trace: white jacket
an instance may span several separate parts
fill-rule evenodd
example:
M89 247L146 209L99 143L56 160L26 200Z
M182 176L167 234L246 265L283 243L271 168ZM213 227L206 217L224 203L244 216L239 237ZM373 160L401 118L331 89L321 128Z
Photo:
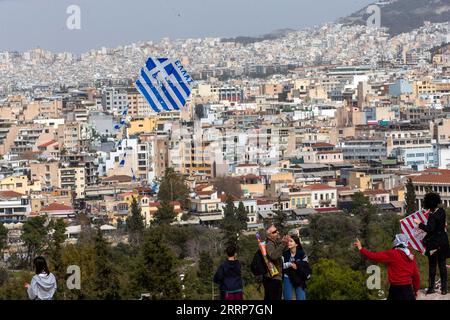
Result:
M46 273L41 273L41 274L33 276L31 283L27 290L29 298L32 300L38 299L41 300L50 300L52 299L57 287L56 280L55 276L51 273L47 275Z

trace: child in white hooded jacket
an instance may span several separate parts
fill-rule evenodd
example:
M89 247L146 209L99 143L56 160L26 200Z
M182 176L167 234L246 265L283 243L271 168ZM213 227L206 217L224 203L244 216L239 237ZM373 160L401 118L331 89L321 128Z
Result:
M44 257L39 256L34 259L34 266L36 274L32 277L31 284L25 284L25 288L27 288L28 297L32 300L50 300L52 299L57 287L56 280L55 276L51 273L49 271L46 261Z

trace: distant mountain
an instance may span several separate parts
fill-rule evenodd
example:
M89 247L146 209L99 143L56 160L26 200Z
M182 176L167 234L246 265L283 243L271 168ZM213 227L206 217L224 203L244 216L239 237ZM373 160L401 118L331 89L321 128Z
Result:
M267 34L260 36L253 37L249 36L240 36L232 38L222 38L221 41L224 42L232 42L241 43L245 45L248 44L259 42L266 40L273 40L281 38L285 36L289 33L293 32L296 30L285 28L287 29L282 29L276 30L268 34Z
M426 20L435 23L450 21L450 0L390 0L388 1L380 1L372 3L378 5L381 10L381 26L389 28L389 34L392 36L411 31L422 26ZM338 22L347 25L366 25L368 19L371 14L366 13L368 6L347 17L339 19Z

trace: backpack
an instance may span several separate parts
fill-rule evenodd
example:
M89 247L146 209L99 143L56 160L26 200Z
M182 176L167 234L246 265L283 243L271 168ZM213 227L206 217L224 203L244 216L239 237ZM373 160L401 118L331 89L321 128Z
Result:
M267 268L265 263L264 258L260 250L258 249L255 253L250 266L251 271L254 276L262 276L266 274L267 272Z
M312 270L308 262L306 261L301 261L297 263L298 272L303 280L305 281L309 280L312 274Z

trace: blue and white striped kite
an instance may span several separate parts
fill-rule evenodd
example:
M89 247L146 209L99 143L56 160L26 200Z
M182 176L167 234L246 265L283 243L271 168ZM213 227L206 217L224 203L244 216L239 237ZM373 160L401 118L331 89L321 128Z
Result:
M155 112L179 110L186 105L186 102L191 93L194 84L194 80L190 76L179 60L164 58L154 58L150 57L147 61L145 66L141 70L139 78L135 84L137 89L144 97L151 107Z

